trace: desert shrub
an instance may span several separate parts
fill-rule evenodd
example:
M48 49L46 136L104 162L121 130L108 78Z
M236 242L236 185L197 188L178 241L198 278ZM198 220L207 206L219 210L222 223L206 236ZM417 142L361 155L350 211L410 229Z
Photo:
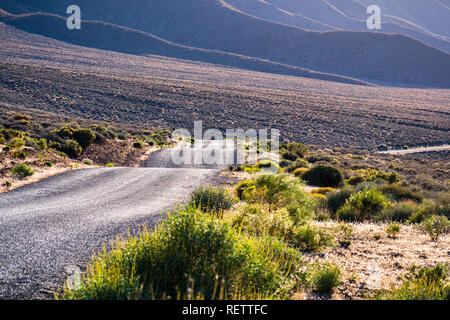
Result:
M308 252L311 251L316 251L320 250L325 247L332 245L333 241L333 236L324 229L317 227L312 226L309 224L304 225L296 227L290 235L287 240L288 242L292 244L300 250Z
M275 162L270 160L263 160L255 164L255 167L259 169L261 171L274 173L278 173L281 171L281 167Z
M25 164L18 164L11 169L12 174L15 176L23 177L27 177L32 175L34 174L34 170L27 165Z
M306 159L309 163L324 162L332 163L333 164L337 163L336 159L334 157L326 155L309 155L311 156L307 156Z
M281 168L285 168L291 165L292 163L293 165L293 161L287 160L283 159L285 160L281 160L279 164L279 165Z
M341 208L345 203L347 199L351 197L351 195L355 192L353 188L349 187L344 187L344 188L331 192L326 195L327 197L327 206L333 214L337 212L339 208Z
M104 166L107 167L115 167L114 163L110 162L111 163L108 163Z
M401 203L391 204L387 205L381 212L381 213L375 216L373 220L376 221L389 221L404 222L409 220L416 210L416 204L409 202L399 202Z
M319 200L321 200L323 199L324 200L328 198L324 195L319 193L311 193L311 196Z
M78 142L78 143L82 148L86 148L87 147L95 141L96 137L95 133L90 129L80 129L78 130L74 130L73 135L74 140Z
M42 138L38 140L37 143L38 147L43 150L47 149L47 140L43 138Z
M444 216L432 215L424 220L421 225L422 230L424 230L430 237L432 241L437 241L439 237L443 234L448 233L450 230L450 221Z
M83 159L83 164L91 166L93 164L92 160L88 159Z
M297 160L299 157L298 155L293 152L287 151L286 151L282 153L282 157L284 160L293 161Z
M16 150L12 153L13 157L23 160L25 160L27 158L27 154L24 151L20 150Z
M342 273L339 267L329 264L325 264L318 269L312 276L312 285L313 289L323 294L327 294L332 292L335 288L341 284Z
M421 194L414 192L406 187L396 183L392 184L386 185L380 187L379 190L389 197L390 199L395 201L406 200L412 200L417 201L419 202L423 200L423 196Z
M254 199L258 202L265 203L269 205L269 212L273 207L280 206L286 206L291 214L298 214L293 212L305 210L309 210L312 205L308 195L301 189L298 180L297 180L286 175L261 175L256 179L253 194Z
M401 230L401 226L400 224L395 222L391 222L387 227L386 230L386 232L389 236L394 238L399 234Z
M243 197L243 195L244 191L250 187L255 185L255 181L253 180L246 180L238 183L235 188L234 191L235 194L239 200L244 200Z
M397 287L393 286L390 290L380 290L376 297L383 300L450 300L449 270L447 265L437 265L433 268L425 267L419 268L414 265L404 277L401 285Z
M366 181L371 182L371 181L382 180L386 181L390 183L396 183L401 181L400 177L397 172L388 172L382 171L372 168L368 168L366 169L362 169L357 171L359 176L361 176L365 182Z
M361 183L364 182L364 178L360 176L354 176L350 177L350 178L346 180L349 185L356 186L356 185Z
M433 215L442 215L450 218L450 212L449 197L446 193L439 195L438 199L432 200L434 199L425 199L422 203L418 205L415 211L411 216L409 220L412 223L421 223L424 219Z
M132 299L160 299L193 298L188 292L195 292L197 298L214 299L245 298L257 293L264 297L274 295L282 280L282 275L291 274L290 263L298 254L282 243L268 238L256 239L242 236L235 231L229 223L217 221L208 214L192 208L173 212L150 233L145 229L137 236L115 245L111 251L105 252L96 257L87 269L86 275L82 278L80 287L76 289L64 289L61 299L117 300Z
M82 148L86 148L87 147L95 141L96 137L95 133L90 129L75 129L71 127L67 126L61 128L54 131L52 132L58 136L64 139L66 139L70 141L76 141Z
M136 141L133 143L133 147L135 148L142 149L143 147L143 142L139 140L140 141Z
M369 220L375 216L376 214L380 213L383 208L385 208L388 203L387 198L379 191L373 188L371 189L364 189L364 190L352 195L349 199L347 199L343 207L340 208L337 212L337 216L340 220L349 221L360 221Z
M218 188L209 186L207 187L200 187L194 190L191 194L190 205L195 206L199 206L203 212L210 212L220 213L224 210L228 210L233 205L235 201L229 191L223 188Z
M6 140L3 134L0 134L0 144L4 144L6 141Z
M13 185L12 184L10 181L6 180L7 181L4 181L1 185L7 188L9 188Z
M303 143L291 142L293 143L289 143L286 148L288 151L293 153L297 155L298 157L303 158L308 152L308 147L302 144Z
M48 167L52 167L53 165L54 164L50 161L46 161L45 160L44 165Z
M22 148L25 144L24 140L21 138L12 138L12 139L8 141L7 145L10 149L17 148Z
M426 190L433 191L445 191L446 189L445 185L441 182L428 175L422 174L418 175L416 175L412 182Z
M76 158L80 156L82 152L82 148L78 143L77 141L73 140L66 140L64 146L62 147L62 151L72 158Z
M297 177L301 178L303 174L309 170L308 168L298 168L293 171L295 172L293 172L295 177Z
M32 117L24 114L16 113L13 115L13 119L16 120L28 120L32 119Z
M302 159L298 159L295 161L290 165L284 168L285 171L289 173L290 173L294 172L296 169L303 168L309 168L309 164L306 160Z
M1 133L4 137L6 141L8 141L14 138L18 138L22 139L24 136L22 132L16 130L10 129L0 129L0 135Z
M321 187L333 187L333 188L341 186L344 182L344 178L342 172L337 168L329 165L321 164L316 165L307 172L302 175L302 179L306 181L311 185Z
M289 215L286 209L282 208L271 212L268 210L267 206L258 204L246 204L239 207L232 215L231 219L233 227L248 234L256 236L268 235L274 237L284 240L286 236L290 233L294 224Z
M24 140L25 146L30 147L37 148L38 146L37 144L37 140L33 138L25 137L24 136Z
M321 188L314 189L310 192L313 194L318 194L325 195L331 192L333 192L336 190L333 188L328 187L325 187Z

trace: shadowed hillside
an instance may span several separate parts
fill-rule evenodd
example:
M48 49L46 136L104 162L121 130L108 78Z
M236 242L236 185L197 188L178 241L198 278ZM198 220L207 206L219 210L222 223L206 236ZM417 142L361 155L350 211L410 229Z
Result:
M139 55L146 55L151 54L211 63L257 71L311 78L354 84L366 85L365 82L343 76L311 71L303 68L291 66L255 58L217 51L200 49L174 44L144 32L112 25L108 23L92 21L84 21L82 31L70 31L65 27L66 21L61 17L52 14L38 13L18 15L9 15L0 9L0 20L15 27L25 31L83 46Z
M258 0L226 0L229 4L245 13L268 20L294 26L313 31L334 31L338 30L367 31L366 20L368 16L366 10L368 6L376 4L380 6L382 15L382 28L379 32L388 33L396 33L408 36L450 53L450 35L445 26L450 19L450 10L438 2L432 1L426 2L422 0L414 1L391 0L387 1L377 0L358 1L352 0L268 0L263 2Z
M339 31L322 33L305 31L295 27L278 24L250 16L219 0L173 0L169 1L151 0L134 0L125 2L117 0L104 1L100 0L82 0L78 2L82 10L84 18L103 21L147 32L172 42L199 48L224 51L318 71L384 82L411 85L443 87L450 87L450 55L405 36L368 32L351 32ZM66 8L70 1L27 1L30 9L35 8L64 15Z

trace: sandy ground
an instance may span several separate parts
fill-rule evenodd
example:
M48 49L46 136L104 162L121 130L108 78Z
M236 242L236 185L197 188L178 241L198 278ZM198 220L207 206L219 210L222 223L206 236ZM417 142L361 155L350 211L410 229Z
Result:
M402 225L400 234L395 238L388 237L386 231L387 224L360 223L362 224L350 224L353 228L353 234L349 248L331 247L320 253L305 253L305 258L312 261L325 259L341 267L343 272L343 284L337 288L332 296L333 299L362 299L368 292L382 288L388 289L393 284L398 284L403 276L412 265L433 267L437 264L450 263L450 234L444 235L436 242L432 242L427 234L411 225ZM320 227L336 227L338 222L317 222ZM310 293L304 298L313 299L321 298ZM375 235L381 236L380 240L374 240Z

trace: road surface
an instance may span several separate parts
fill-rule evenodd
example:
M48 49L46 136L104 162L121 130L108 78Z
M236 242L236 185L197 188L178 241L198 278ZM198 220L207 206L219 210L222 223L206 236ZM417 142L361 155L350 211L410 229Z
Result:
M73 270L85 266L92 254L114 239L119 234L124 234L129 230L134 231L142 224L152 225L159 220L163 212L186 200L192 190L199 185L210 184L216 179L220 166L209 165L194 167L185 164L178 168L170 163L170 150L165 149L149 158L147 165L154 168L97 168L76 170L57 175L6 193L0 194L0 299L39 299L52 298L53 292L61 286Z

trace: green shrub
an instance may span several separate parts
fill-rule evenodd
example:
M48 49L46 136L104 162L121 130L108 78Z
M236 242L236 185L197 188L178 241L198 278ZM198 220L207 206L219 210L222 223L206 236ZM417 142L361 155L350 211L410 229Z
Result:
M309 170L308 168L298 168L293 171L295 172L293 172L295 177L300 178L301 178L303 174Z
M437 241L440 236L441 235L449 232L450 228L450 221L446 218L448 217L442 216L432 215L431 217L427 218L422 222L421 227L430 237L432 241Z
M421 187L426 190L433 191L446 191L446 189L445 185L441 182L428 175L423 174L419 174L413 179L413 183Z
M311 155L306 157L306 160L310 163L322 162L326 162L334 164L337 162L336 159L331 156L325 155Z
M136 141L133 143L133 147L138 149L142 149L143 147L143 142L141 141Z
M406 187L399 185L401 184L394 183L393 184L385 185L380 187L379 190L389 197L391 199L395 201L408 200L413 200L419 202L423 201L423 197L421 194L414 192Z
M243 195L244 191L250 187L255 185L255 180L244 180L246 181L242 181L237 184L234 190L235 194L239 200L244 200Z
M74 140L78 142L78 143L82 148L86 148L87 147L95 141L96 137L95 133L90 129L81 129L79 130L74 130L73 135Z
M289 233L291 232L294 225L286 209L282 208L275 211L270 212L266 206L257 204L246 204L238 208L231 216L232 225L237 229L254 236L259 236L268 235L279 239L284 240Z
M386 231L386 233L391 237L395 238L400 232L401 230L401 225L398 223L392 222L387 226Z
M22 132L16 130L10 129L0 129L0 135L1 133L4 137L6 141L8 141L14 138L18 138L22 139L24 136Z
M21 138L13 138L8 142L7 146L11 149L16 148L22 148L25 144L24 140Z
M360 176L354 176L350 177L350 178L346 180L349 185L355 186L363 182L364 182L364 178Z
M344 182L344 178L342 172L337 168L329 165L323 164L316 165L307 172L302 175L302 179L308 182L308 184L319 187L330 187L335 188L341 186Z
M13 157L23 160L25 160L27 158L27 154L24 151L20 150L16 150L12 153Z
M54 164L50 161L46 161L45 160L44 165L48 167L52 167L53 165Z
M6 141L6 140L3 134L0 134L0 144L4 144Z
M110 162L111 163L108 163L104 166L109 167L114 167L115 166L114 163Z
M24 114L16 113L13 115L13 119L16 120L28 120L32 119L32 117Z
M325 247L332 245L333 241L333 237L323 229L316 227L306 224L308 225L299 226L295 228L292 234L288 237L287 241L289 242L299 249L306 252L311 251L316 251L320 250Z
M86 274L81 281L81 286L76 289L65 289L61 298L66 299L112 300L137 299L187 299L191 298L221 299L254 297L257 293L263 297L274 295L282 280L282 275L291 274L290 263L298 254L280 242L268 239L258 240L241 236L227 223L217 221L208 214L192 208L188 208L171 214L150 233L145 230L137 237L133 237L126 241L115 245L111 251L102 253L88 266Z
M284 168L285 172L291 173L295 171L296 169L303 168L309 168L309 163L303 159L298 159L295 161L290 165Z
M345 203L347 199L351 197L354 192L355 192L353 188L349 187L344 187L344 188L331 192L326 195L327 197L327 206L334 215Z
M373 220L376 221L389 221L404 222L410 219L416 210L416 204L409 202L399 202L401 203L392 204L388 205L382 210L380 214L375 216Z
M287 160L281 160L279 164L279 165L281 168L285 168L293 164L293 161Z
M341 284L342 273L339 267L328 264L326 264L320 268L313 274L312 279L312 284L314 289L323 294L327 294L332 292L335 288Z
M298 157L303 158L308 152L308 147L300 143L294 142L287 144L287 150L292 153L294 153Z
M23 177L27 177L32 175L34 174L34 170L29 167L28 165L24 164L19 164L17 165L11 169L12 174L15 176Z
M65 153L70 157L72 158L76 158L80 156L82 152L82 148L78 143L77 141L73 140L66 140L64 145L62 148Z
M91 160L87 159L83 159L83 164L91 166L92 164L93 166L93 162Z
M340 208L337 212L337 216L340 220L349 221L360 221L369 220L373 218L376 214L381 212L381 210L385 208L388 203L387 198L379 191L374 188L370 189L364 189L364 190L352 195L349 199L347 199L343 207Z
M299 157L298 155L293 152L287 151L286 151L282 153L282 158L285 160L292 161L296 161Z
M384 300L450 300L449 270L447 265L438 265L432 268L425 267L419 268L413 266L408 273L405 275L401 285L397 287L393 286L391 290L380 290L377 295L376 298Z
M255 167L259 169L260 171L274 173L278 173L281 171L281 167L275 162L270 160L263 160L255 164Z
M43 138L37 141L37 143L38 147L43 150L47 149L47 140Z
M196 189L192 192L189 204L193 206L199 206L203 212L211 212L220 213L224 210L231 208L235 201L232 196L228 190L221 188L217 188L210 186L206 187L200 187Z

